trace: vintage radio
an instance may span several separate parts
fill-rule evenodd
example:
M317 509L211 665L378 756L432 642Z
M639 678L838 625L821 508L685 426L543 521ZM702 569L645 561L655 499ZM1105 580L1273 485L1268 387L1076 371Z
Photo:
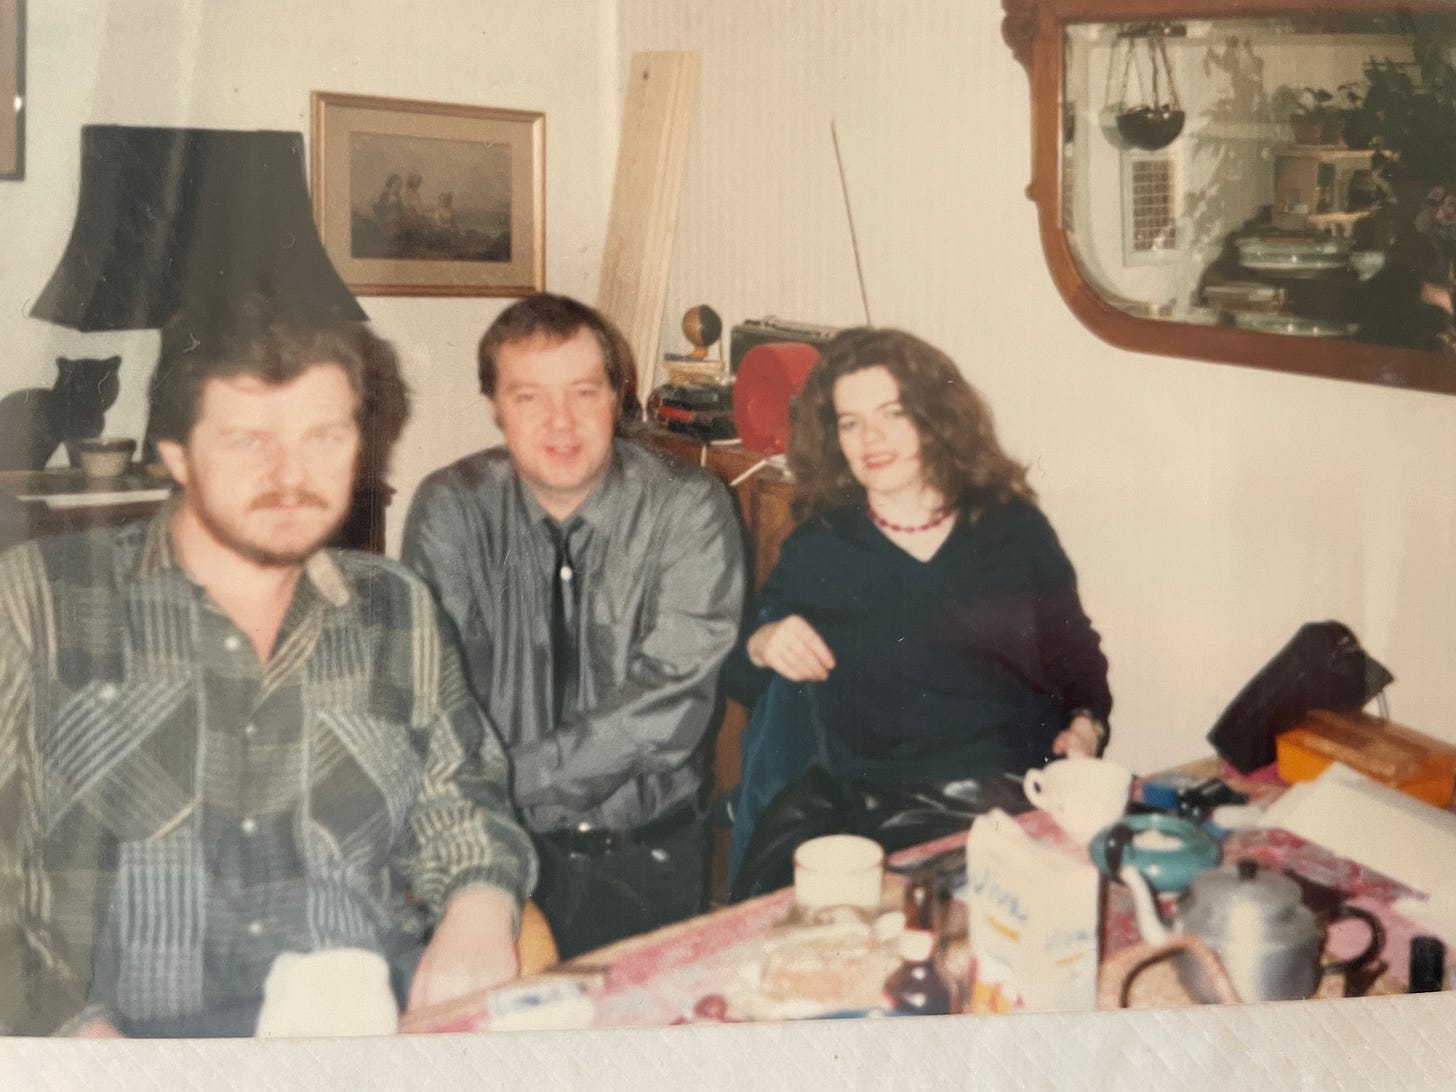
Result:
M731 329L729 366L732 372L736 374L744 356L749 350L761 344L783 342L805 343L820 348L840 330L836 327L786 320L773 316L758 320L747 320Z
M746 449L769 455L782 453L787 447L790 418L790 402L799 392L822 347L838 332L838 328L771 318L748 321L733 328L730 349L730 366L735 378L733 413L737 434Z

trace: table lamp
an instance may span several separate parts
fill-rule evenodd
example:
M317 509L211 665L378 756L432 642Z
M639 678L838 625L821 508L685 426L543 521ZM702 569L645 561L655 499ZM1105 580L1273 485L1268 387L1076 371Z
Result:
M82 127L81 181L76 219L64 254L30 315L81 331L160 328L184 302L230 299L254 292L274 297L301 315L360 321L368 319L328 259L314 225L305 181L303 140L300 133L91 125Z
M303 138L296 132L88 125L81 130L81 177L75 225L59 263L29 314L82 332L160 328L182 305L223 308L252 294L271 298L288 317L334 321L367 321L367 317L327 257L313 221L305 179Z

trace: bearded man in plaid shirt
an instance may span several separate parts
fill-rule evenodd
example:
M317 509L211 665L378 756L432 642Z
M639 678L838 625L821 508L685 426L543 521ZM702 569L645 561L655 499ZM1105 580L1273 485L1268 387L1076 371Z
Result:
M403 425L407 397L393 350L361 324L302 322L259 298L224 315L182 314L167 326L151 391L151 435L179 490L150 523L27 543L0 558L0 1021L11 1034L246 1035L254 1031L268 971L280 953L362 947L391 961L398 1000L413 1008L495 985L518 972L514 942L522 901L535 882L535 853L511 812L502 746L465 685L457 652L424 585L400 566L376 556L323 548L348 513L366 423L385 451Z

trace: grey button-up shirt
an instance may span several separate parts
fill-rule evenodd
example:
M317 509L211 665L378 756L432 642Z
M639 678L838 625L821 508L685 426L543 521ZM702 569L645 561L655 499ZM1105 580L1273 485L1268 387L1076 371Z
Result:
M407 520L402 558L424 576L459 629L470 682L510 752L515 798L530 829L547 832L584 821L617 829L634 827L693 797L702 784L707 758L704 738L714 706L718 668L736 638L746 577L740 530L726 489L710 472L618 439L607 476L571 517L571 541L577 604L573 622L579 655L574 696L558 726L552 721L550 616L554 550L544 511L520 481L504 447L479 452L430 475L418 489Z

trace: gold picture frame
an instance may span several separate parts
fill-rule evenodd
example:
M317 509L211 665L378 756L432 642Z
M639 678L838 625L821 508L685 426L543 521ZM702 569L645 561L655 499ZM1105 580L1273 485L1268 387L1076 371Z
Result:
M473 296L525 296L544 289L544 113L314 91L311 97L311 177L314 215L326 252L348 287L358 295Z
M0 179L17 180L24 178L24 50L25 0L0 0Z

